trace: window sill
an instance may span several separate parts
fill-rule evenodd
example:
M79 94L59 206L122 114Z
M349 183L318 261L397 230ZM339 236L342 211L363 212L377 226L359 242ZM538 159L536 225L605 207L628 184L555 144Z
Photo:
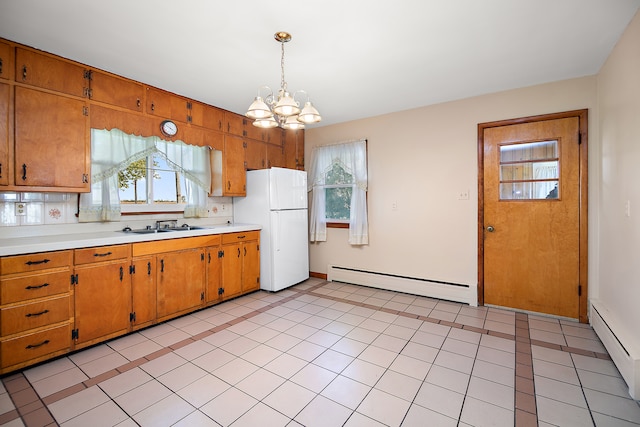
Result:
M347 222L327 222L326 226L328 227L326 228L339 228L348 229L349 227L349 223Z

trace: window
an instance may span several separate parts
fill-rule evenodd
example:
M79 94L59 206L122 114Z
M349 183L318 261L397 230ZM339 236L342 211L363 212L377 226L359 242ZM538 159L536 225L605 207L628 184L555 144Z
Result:
M310 210L310 242L326 241L326 234L327 224L335 223L348 225L349 231L349 243L353 245L364 245L368 243L367 197L367 170L366 139L352 142L325 146L314 147L311 157L311 166L309 172L309 191L312 192Z
M553 140L536 142L511 144L500 146L500 200L526 200L559 199L559 171L558 140Z
M80 194L79 222L118 221L122 211L184 211L184 217L207 217L207 198L211 188L211 171L210 164L211 156L209 148L190 145L180 141L165 141L157 137L145 137L126 134L118 129L108 130L91 129L91 192Z
M325 196L325 217L329 223L331 222L348 223L350 218L350 210L352 194L352 185L353 179L352 175L347 172L343 166L338 163L334 163L330 171L326 173Z
M133 162L118 172L118 184L121 208L125 212L131 212L141 209L152 210L159 208L165 211L183 211L186 198L184 193L186 186L185 179L182 173L172 170L163 156L158 153L154 154Z

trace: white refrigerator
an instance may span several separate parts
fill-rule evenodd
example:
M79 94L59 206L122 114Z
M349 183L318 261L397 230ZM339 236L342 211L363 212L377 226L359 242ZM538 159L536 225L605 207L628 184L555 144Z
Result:
M309 278L307 194L307 175L305 171L280 168L265 169L246 172L246 197L233 197L233 214L235 223L247 223L258 224L262 226L260 240L260 277L261 289L275 292L303 281Z

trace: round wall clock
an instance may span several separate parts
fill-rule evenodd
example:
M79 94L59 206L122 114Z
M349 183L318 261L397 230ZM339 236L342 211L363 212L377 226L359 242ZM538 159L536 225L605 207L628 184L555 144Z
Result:
M168 137L172 137L176 135L177 133L177 126L173 121L167 120L165 120L161 122L160 129L162 133L163 134Z

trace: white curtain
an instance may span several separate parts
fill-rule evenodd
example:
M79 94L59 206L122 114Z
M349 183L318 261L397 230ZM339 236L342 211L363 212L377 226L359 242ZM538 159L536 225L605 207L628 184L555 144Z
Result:
M354 245L368 245L368 225L366 201L367 183L367 170L366 139L358 141L315 147L312 152L309 174L308 191L312 192L311 199L310 228L310 242L326 241L325 192L325 188L327 175L336 163L343 167L347 173L352 176L352 194L350 208L349 233L349 244Z
M557 162L553 161L554 162L545 162L533 163L533 167L534 179L538 180L549 179L558 179L558 167ZM545 199L557 185L557 181L549 181L543 182L538 182L536 187L537 193L531 198L538 199Z
M173 170L182 174L187 184L185 189L187 204L185 208L185 217L207 217L207 195L211 188L210 156L208 147L188 145L181 141L169 142L156 137L145 137L126 134L118 129L108 130L91 129L91 153L92 179L91 192L81 194L80 201L79 222L118 221L121 214L118 183L118 172L134 162L155 153L162 155Z

